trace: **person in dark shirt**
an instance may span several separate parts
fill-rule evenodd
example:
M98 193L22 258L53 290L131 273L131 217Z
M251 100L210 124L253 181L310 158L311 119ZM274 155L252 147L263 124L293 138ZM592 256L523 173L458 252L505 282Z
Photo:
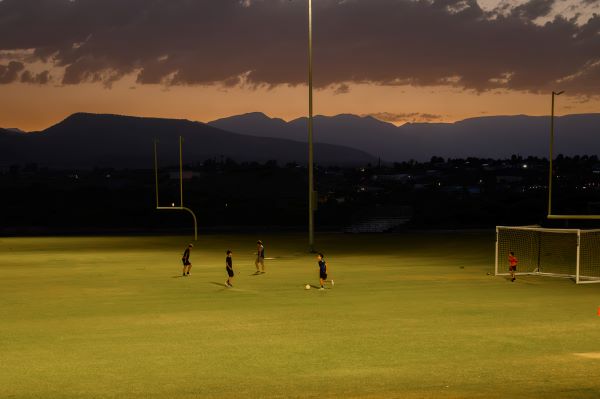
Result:
M182 257L183 269L183 276L189 276L192 265L189 259L191 250L193 248L193 244L190 243L186 249L185 250Z
M265 257L265 249L263 244L261 240L260 240L258 241L257 242L257 257L255 263L256 269L257 269L255 274L264 274L265 272L265 265L264 261Z
M324 260L324 256L322 253L318 253L317 256L318 264L319 268L320 288L320 290L324 290L324 286L325 282L327 282L328 275L328 271L326 261ZM332 286L334 285L334 281L330 280Z
M232 257L232 251L228 249L226 259L226 269L228 276L228 278L226 282L226 286L230 287L234 287L231 283L233 279L234 275Z

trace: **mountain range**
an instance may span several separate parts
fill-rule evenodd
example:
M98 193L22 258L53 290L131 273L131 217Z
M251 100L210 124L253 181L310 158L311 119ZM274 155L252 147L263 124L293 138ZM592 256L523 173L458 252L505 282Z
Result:
M240 162L276 160L281 163L307 163L307 118L300 118L288 122L259 113L244 114L205 123L184 120L152 118L99 114L77 113L42 131L25 133L17 129L0 129L0 166L31 163L52 167L85 168L95 167L134 168L151 168L153 164L153 140L159 140L159 165L172 165L178 163L178 135L184 137L184 158L186 162L200 162L212 158L228 157ZM514 155L547 157L549 142L549 117L525 116L493 116L467 119L453 123L411 123L399 127L370 117L344 114L330 117L317 115L314 122L315 159L318 164L361 165L377 162L380 157L383 161L426 160L434 156L457 158L469 157L504 158ZM555 119L555 153L567 155L596 155L600 146L600 113L567 115Z
M434 156L457 158L472 157L506 158L515 155L548 157L550 118L546 116L495 116L472 118L452 123L409 123L398 127L371 117L362 117L354 115L339 115L333 117L317 116L314 120L314 137L316 143L343 144L361 150L387 161L427 160ZM566 155L596 155L600 148L600 113L561 116L555 118L555 151ZM280 119L270 118L261 113L251 113L212 121L209 125L234 132L264 137L276 137L307 142L307 118L301 118L286 122Z
M225 157L240 161L261 161L276 160L282 163L292 162L305 163L307 158L306 144L296 141L279 138L258 137L229 132L203 123L183 120L148 118L99 114L76 113L57 124L40 132L19 133L14 130L0 129L0 165L35 163L51 167L81 168L100 167L129 168L153 168L153 143L155 139L159 141L158 148L159 165L178 164L179 154L179 135L184 138L184 161L189 162L201 162L207 159ZM377 161L374 157L362 151L340 145L318 144L315 148L315 156L329 164L360 165Z

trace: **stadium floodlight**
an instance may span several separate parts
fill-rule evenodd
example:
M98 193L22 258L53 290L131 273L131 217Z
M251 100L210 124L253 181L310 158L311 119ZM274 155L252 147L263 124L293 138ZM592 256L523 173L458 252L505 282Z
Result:
M169 210L184 211L189 213L192 215L194 227L194 238L196 242L198 240L197 225L197 219L195 213L190 209L184 206L183 197L183 178L182 155L183 137L179 136L179 174L180 202L179 206L175 206L173 202L171 206L163 207L165 206L160 206L159 199L158 170L158 163L157 148L158 140L154 140L154 158L155 180L156 208L158 210Z
M591 283L600 283L600 230L560 229L541 228L536 226L513 227L497 226L496 231L495 276L508 275L508 254L512 251L518 259L517 275L532 275L571 278L578 284Z

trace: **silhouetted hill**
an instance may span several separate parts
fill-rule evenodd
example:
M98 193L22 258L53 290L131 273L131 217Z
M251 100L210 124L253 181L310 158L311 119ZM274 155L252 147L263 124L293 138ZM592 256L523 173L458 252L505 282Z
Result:
M535 117L522 115L512 116L493 116L467 119L453 123L412 123L397 127L370 117L361 117L353 115L339 115L331 117L319 116L315 117L315 142L345 145L359 149L389 161L399 161L411 159L425 160L434 155L453 158L473 156L477 157L504 158L514 154L540 156L547 156L549 141L549 116ZM568 155L589 155L598 154L600 147L600 114L579 114L556 117L556 152ZM247 114L213 121L208 124L231 131L265 137L274 137L305 141L307 136L307 118L302 118L286 122L279 119L271 119L263 114Z
M0 128L0 132L9 133L24 133L26 132L22 130L17 128Z
M202 123L178 120L78 113L43 131L34 133L12 134L7 131L0 133L0 162L4 165L15 163L36 163L53 167L91 167L98 166L120 168L151 168L153 164L153 139L159 139L159 164L164 165L178 163L178 135L184 137L184 153L185 163L200 162L211 158L224 156L239 161L251 161L264 162L268 160L276 160L282 163L289 162L305 163L307 158L306 144L284 139L257 137L228 132ZM315 153L321 164L365 164L376 160L367 153L347 147L325 144L315 145Z
M315 132L315 142L328 143L336 143L343 142L349 146L369 152L366 148L376 151L378 156L382 156L381 148L397 139L398 133L396 126L370 117L363 117L347 114L343 114L332 117L315 116L314 120ZM287 122L276 118L272 119L261 113L252 113L217 120L209 123L209 125L221 128L229 131L265 137L272 137L283 138L306 142L308 125L307 118L300 118ZM379 143L373 143L375 139Z

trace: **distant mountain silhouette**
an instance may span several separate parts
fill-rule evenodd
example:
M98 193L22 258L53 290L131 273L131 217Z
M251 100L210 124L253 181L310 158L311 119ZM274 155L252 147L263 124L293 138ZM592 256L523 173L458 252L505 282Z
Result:
M0 131L4 131L14 133L24 133L26 132L22 130L17 128L0 128Z
M319 116L315 117L315 142L350 146L367 152L386 161L425 160L433 156L451 157L455 158L472 156L477 157L504 158L515 154L547 157L549 141L549 116L538 117L521 115L513 116L493 116L467 119L454 123L411 123L398 127L371 117L361 117L353 115L339 115L331 117ZM576 114L556 118L556 152L566 155L591 155L600 153L600 114ZM264 137L286 138L301 141L307 141L307 118L301 118L286 122L280 119L272 119L261 113L253 113L216 120L208 124L230 131Z
M0 129L0 163L4 165L29 163L33 162L52 167L77 167L84 168L97 166L121 168L151 168L153 164L153 139L159 139L159 164L164 165L178 163L178 136L184 136L184 161L190 163L223 156L239 161L251 161L264 162L268 160L276 160L282 163L291 162L306 163L307 155L306 144L292 140L258 137L228 132L202 123L183 120L164 119L78 113L41 132L23 133ZM316 156L321 164L357 165L375 161L374 157L362 151L342 146L326 144L319 144L314 147Z

